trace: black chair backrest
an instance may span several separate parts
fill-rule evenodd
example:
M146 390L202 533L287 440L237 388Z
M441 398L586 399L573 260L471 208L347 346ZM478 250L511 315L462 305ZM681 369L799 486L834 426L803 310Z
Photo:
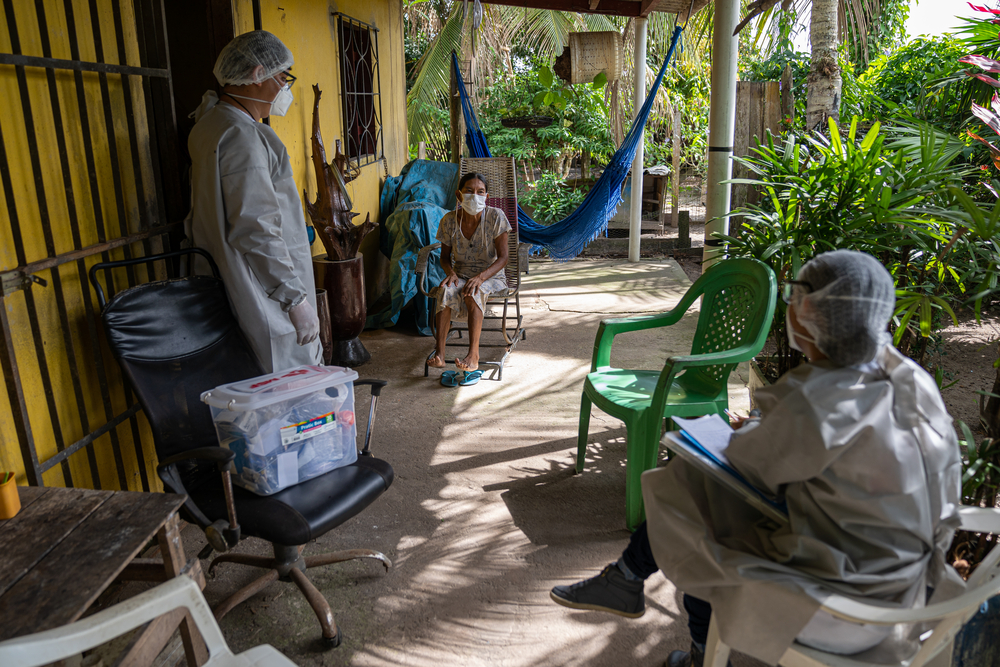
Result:
M223 384L261 375L262 370L233 316L222 281L213 276L193 276L185 278L144 284L119 292L105 306L102 315L106 337L127 381L135 392L151 426L158 457L162 459L193 448L218 445L210 410L200 399L201 393ZM90 276L94 281L95 270L121 267L123 261L94 266ZM153 256L137 260L126 260L132 264L155 261L164 256Z

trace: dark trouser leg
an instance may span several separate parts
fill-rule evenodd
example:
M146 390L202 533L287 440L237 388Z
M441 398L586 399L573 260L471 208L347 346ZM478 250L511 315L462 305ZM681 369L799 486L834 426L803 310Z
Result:
M647 524L643 521L632 535L628 546L622 554L622 559L632 574L644 580L653 574L659 569L653 556L647 532Z
M632 535L628 546L622 554L622 561L635 576L646 579L658 570L651 548L647 531L647 525L644 521ZM708 602L684 593L683 600L683 606L689 617L688 625L692 641L701 646L706 645L712 610Z
M684 593L683 598L683 605L685 610L689 616L688 624L692 641L700 646L704 646L707 642L707 638L708 634L712 611L710 603Z

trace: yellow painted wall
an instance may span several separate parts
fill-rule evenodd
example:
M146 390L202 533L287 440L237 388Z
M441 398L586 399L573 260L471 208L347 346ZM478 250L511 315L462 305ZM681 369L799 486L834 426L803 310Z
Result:
M84 74L90 130L98 158L95 168L100 208L96 213L90 205L90 177L86 167L76 88L72 73L57 73L59 105L63 116L75 206L66 199L45 70L27 68L28 89L38 141L29 141L14 67L0 64L0 124L8 160L1 168L10 171L27 263L97 243L97 217L102 217L107 240L170 221L156 220L142 93L133 88L132 100L139 136L141 177L134 181L127 127L121 120L124 90L119 76L108 76L111 103L117 114L113 133L119 144L118 160L123 179L124 216L119 216L97 74ZM287 146L297 183L314 198L317 184L310 160L312 84L317 82L325 93L321 105L321 127L330 157L336 137L342 139L339 58L333 13L338 11L379 28L379 55L385 152L389 173L398 173L407 160L402 14L401 0L297 0L293 2L261 1L263 27L279 36L295 53L296 97L286 117L273 119L272 126ZM31 287L37 307L37 321L54 390L51 399L63 427L62 442L71 443L106 423L84 299L93 299L90 288L82 282L80 266L74 262L41 274L50 285ZM23 290L4 299L40 460L57 452L50 412L41 379L43 374L33 340L26 295ZM21 485L26 479L5 384L0 383L0 470L14 470ZM360 223L369 212L377 222L379 193L385 172L382 161L363 167L360 177L348 185ZM71 59L63 0L44 0L53 57ZM15 2L15 10L22 54L42 56L41 38L32 3ZM18 267L5 195L0 187L0 273ZM72 0L82 60L95 60L89 0ZM117 428L128 489L141 489L131 427L127 422ZM108 435L97 441L94 451L103 488L119 488L117 466ZM96 0L106 62L117 63L112 7L118 0ZM47 248L31 161L33 153L39 159L54 248ZM103 361L111 388L114 414L127 408L117 367L105 351ZM144 417L139 420L146 475L153 489L161 488L155 474L155 456ZM69 459L75 487L93 486L87 454L78 453ZM134 17L127 10L131 3L122 2L128 64L138 65ZM83 424L70 377L69 352L75 353L82 386L82 399L89 418ZM253 29L250 0L233 0L237 34ZM363 246L369 290L371 294L377 255L377 233L372 233ZM69 323L68 338L61 327L53 278L61 281ZM0 52L12 53L5 16L0 12ZM46 485L67 484L58 466L44 475ZM79 219L80 238L75 242L69 224L71 207ZM146 207L140 206L139 189L148 194ZM110 252L110 259L123 259L122 249ZM84 270L102 258L87 259ZM313 252L323 253L317 240Z
M298 79L294 87L295 100L285 117L271 119L271 125L287 147L296 181L313 199L316 194L316 176L311 161L311 141L313 98L311 85L318 84L323 93L320 105L321 127L328 158L332 160L335 139L343 139L338 47L334 12L339 12L378 28L379 58L385 156L390 174L398 174L409 158L405 111L405 76L401 0L299 0L292 2L260 0L262 28L277 35L291 50L296 61L292 71ZM383 162L363 166L361 175L348 185L359 225L370 212L373 221L378 222L379 197L385 174ZM377 231L371 233L362 247L366 266L366 285L372 302L378 251ZM249 0L235 0L237 34L253 29L252 4ZM326 254L318 239L313 246L314 255Z
M111 134L118 145L118 165L123 176L122 217L113 185L108 136L96 73L83 74L89 128L96 155L97 211L92 204L90 175L86 164L77 87L71 72L61 71L56 74L57 105L52 104L45 69L25 67L30 113L25 112L14 66L0 65L0 124L8 163L0 167L10 172L25 261L29 263L99 242L97 218L103 219L103 234L108 240L139 231L143 225L156 224L152 167L144 134L146 125L145 106L141 86L131 86L132 107L139 136L140 177L135 182L127 125L122 121L125 90L120 76L108 75L109 98L116 117ZM30 288L38 311L31 318L24 290L7 297L5 303L39 460L45 460L58 452L53 422L61 424L63 444L70 444L106 423L84 304L86 299L97 305L76 261L38 275L49 284ZM71 59L66 12L62 0L47 0L43 3L51 50L46 55L33 3L13 3L16 29L23 55ZM20 485L27 481L5 386L0 386L0 469L15 472ZM91 10L87 0L72 1L81 60L96 60ZM9 271L19 265L6 198L0 188L0 271ZM98 0L96 18L104 48L104 62L119 64L111 0ZM103 488L120 488L112 441L107 434L97 442L94 452ZM141 489L137 457L132 446L132 430L127 422L118 428L127 488ZM134 16L128 3L122 3L126 64L139 65ZM74 486L94 486L86 452L71 456L69 464ZM111 380L112 414L124 411L127 407L114 362L105 353L104 366ZM62 117L71 182L65 184L54 121L56 109ZM145 422L140 417L140 431L149 482L155 485L155 458ZM82 389L80 396L87 418L83 418L71 380L70 354L75 355ZM0 15L0 52L13 52L6 15ZM59 466L48 471L42 479L48 486L67 483ZM59 315L57 281L61 286L69 327L67 336ZM46 369L42 368L31 330L34 321L40 334ZM32 166L33 154L40 163L41 187L37 187ZM43 374L52 379L52 398L44 396ZM70 221L74 213L78 220L78 236L75 240ZM148 192L146 206L140 207L138 191ZM35 139L28 132L26 116L35 124ZM49 223L44 225L40 197L47 208ZM123 259L122 249L110 253L110 259ZM85 262L85 269L101 259L95 256ZM51 233L51 246L46 240L46 229ZM51 403L59 419L53 419Z

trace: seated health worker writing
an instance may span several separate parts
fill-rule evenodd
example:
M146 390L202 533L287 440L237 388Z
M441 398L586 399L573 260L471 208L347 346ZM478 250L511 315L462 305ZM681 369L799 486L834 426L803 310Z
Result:
M457 202L456 210L445 215L439 224L436 239L441 242L441 265L446 275L440 285L444 294L438 297L436 317L436 351L428 361L429 367L445 367L445 345L452 321L468 321L469 349L465 359L455 359L455 365L466 374L462 384L474 384L483 373L478 370L480 338L486 301L490 294L506 289L507 283L504 271L508 260L508 235L512 228L503 211L497 208L487 206L488 184L484 176L477 173L468 173L461 178L456 196ZM460 382L453 371L442 375L442 384L454 386Z
M739 423L726 452L730 464L759 489L787 503L789 523L782 525L763 515L712 478L677 459L641 477L647 520L633 535L621 558L592 579L552 589L552 600L572 608L601 610L635 618L644 612L643 581L658 569L683 592L692 642L689 652L675 651L668 656L667 667L700 666L713 610L724 642L774 665L793 641L834 653L854 654L878 645L891 633L891 627L851 624L819 610L823 598L832 593L900 608L924 606L929 588L937 601L959 593L965 585L944 559L958 521L961 464L955 431L933 378L892 346L886 329L895 305L893 280L884 267L868 254L840 250L818 255L784 286L789 344L810 359L755 395L764 418Z

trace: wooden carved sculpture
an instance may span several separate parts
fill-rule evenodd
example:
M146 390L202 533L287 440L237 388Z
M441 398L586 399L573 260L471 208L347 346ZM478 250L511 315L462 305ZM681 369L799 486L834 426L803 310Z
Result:
M359 214L352 212L352 205L345 184L357 175L349 173L347 157L341 154L339 139L335 143L335 156L332 162L327 163L320 127L319 110L321 91L317 85L313 85L314 99L312 143L312 157L317 179L317 197L315 203L309 203L308 195L304 193L308 212L319 237L327 251L329 260L335 261L353 259L357 254L361 243L365 236L378 226L370 220L370 212L362 225L354 225L353 218Z

